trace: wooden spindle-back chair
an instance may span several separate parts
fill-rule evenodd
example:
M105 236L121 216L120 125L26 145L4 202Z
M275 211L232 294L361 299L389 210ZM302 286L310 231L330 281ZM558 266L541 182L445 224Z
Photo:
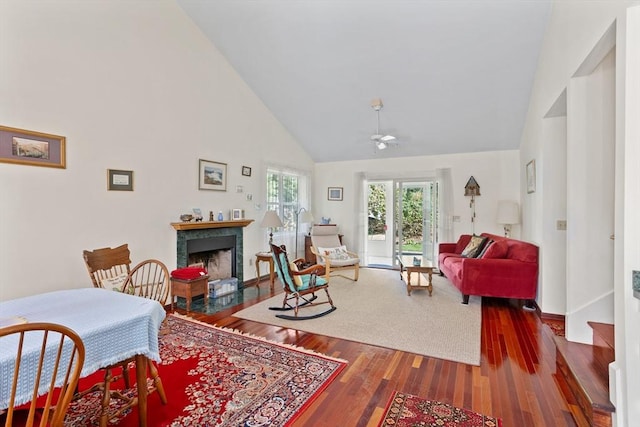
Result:
M10 382L9 400L6 409L4 402L0 402L0 420L4 419L4 426L9 427L18 424L18 418L26 414L26 420L21 420L20 424L29 427L37 425L42 426L62 427L68 407L74 395L84 362L85 350L82 340L74 331L64 326L45 322L26 323L0 328L0 344L4 351L15 351L16 355L13 372L2 372ZM32 390L29 405L18 396L25 386ZM37 397L47 394L42 400ZM16 411L17 406L20 410Z

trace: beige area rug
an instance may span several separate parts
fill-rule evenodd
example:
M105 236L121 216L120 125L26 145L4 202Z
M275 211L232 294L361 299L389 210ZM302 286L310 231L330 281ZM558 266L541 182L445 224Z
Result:
M298 321L284 320L274 316L280 312L269 310L270 306L282 307L283 295L276 296L238 312L234 316L245 319L378 346L474 365L480 365L481 327L481 298L472 296L468 305L461 304L461 293L445 278L433 274L433 296L429 297L427 290L413 290L411 296L407 295L406 288L397 271L364 268L360 270L360 278L356 283L341 277L331 277L329 291L337 310L323 317ZM303 315L326 310L328 304L301 309ZM318 300L326 298L325 291L321 291ZM414 284L418 277L413 273L412 277Z

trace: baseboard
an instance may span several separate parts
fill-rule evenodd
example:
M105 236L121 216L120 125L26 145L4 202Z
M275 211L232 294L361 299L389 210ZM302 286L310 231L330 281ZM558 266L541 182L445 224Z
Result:
M546 320L559 321L564 322L565 320L565 316L563 315L547 313L543 313L541 312L539 316L541 319Z

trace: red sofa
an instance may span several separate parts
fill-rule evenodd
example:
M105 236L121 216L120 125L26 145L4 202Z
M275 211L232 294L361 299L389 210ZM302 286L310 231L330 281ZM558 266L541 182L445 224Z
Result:
M471 239L472 235L461 235L457 243L439 243L439 250L438 263L440 274L447 277L461 292L463 296L463 303L468 304L469 295L524 299L526 308L533 308L533 301L536 297L538 276L538 247L530 243L487 233L480 235L494 241L484 253L477 258L462 258L461 254Z

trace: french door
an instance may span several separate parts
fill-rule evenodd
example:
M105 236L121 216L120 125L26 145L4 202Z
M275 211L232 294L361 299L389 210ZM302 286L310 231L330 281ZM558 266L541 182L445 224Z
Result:
M433 261L437 226L437 187L435 181L425 179L407 180L390 180L368 181L368 208L367 229L365 245L366 265L391 268L399 265L398 257L409 263L416 257Z

